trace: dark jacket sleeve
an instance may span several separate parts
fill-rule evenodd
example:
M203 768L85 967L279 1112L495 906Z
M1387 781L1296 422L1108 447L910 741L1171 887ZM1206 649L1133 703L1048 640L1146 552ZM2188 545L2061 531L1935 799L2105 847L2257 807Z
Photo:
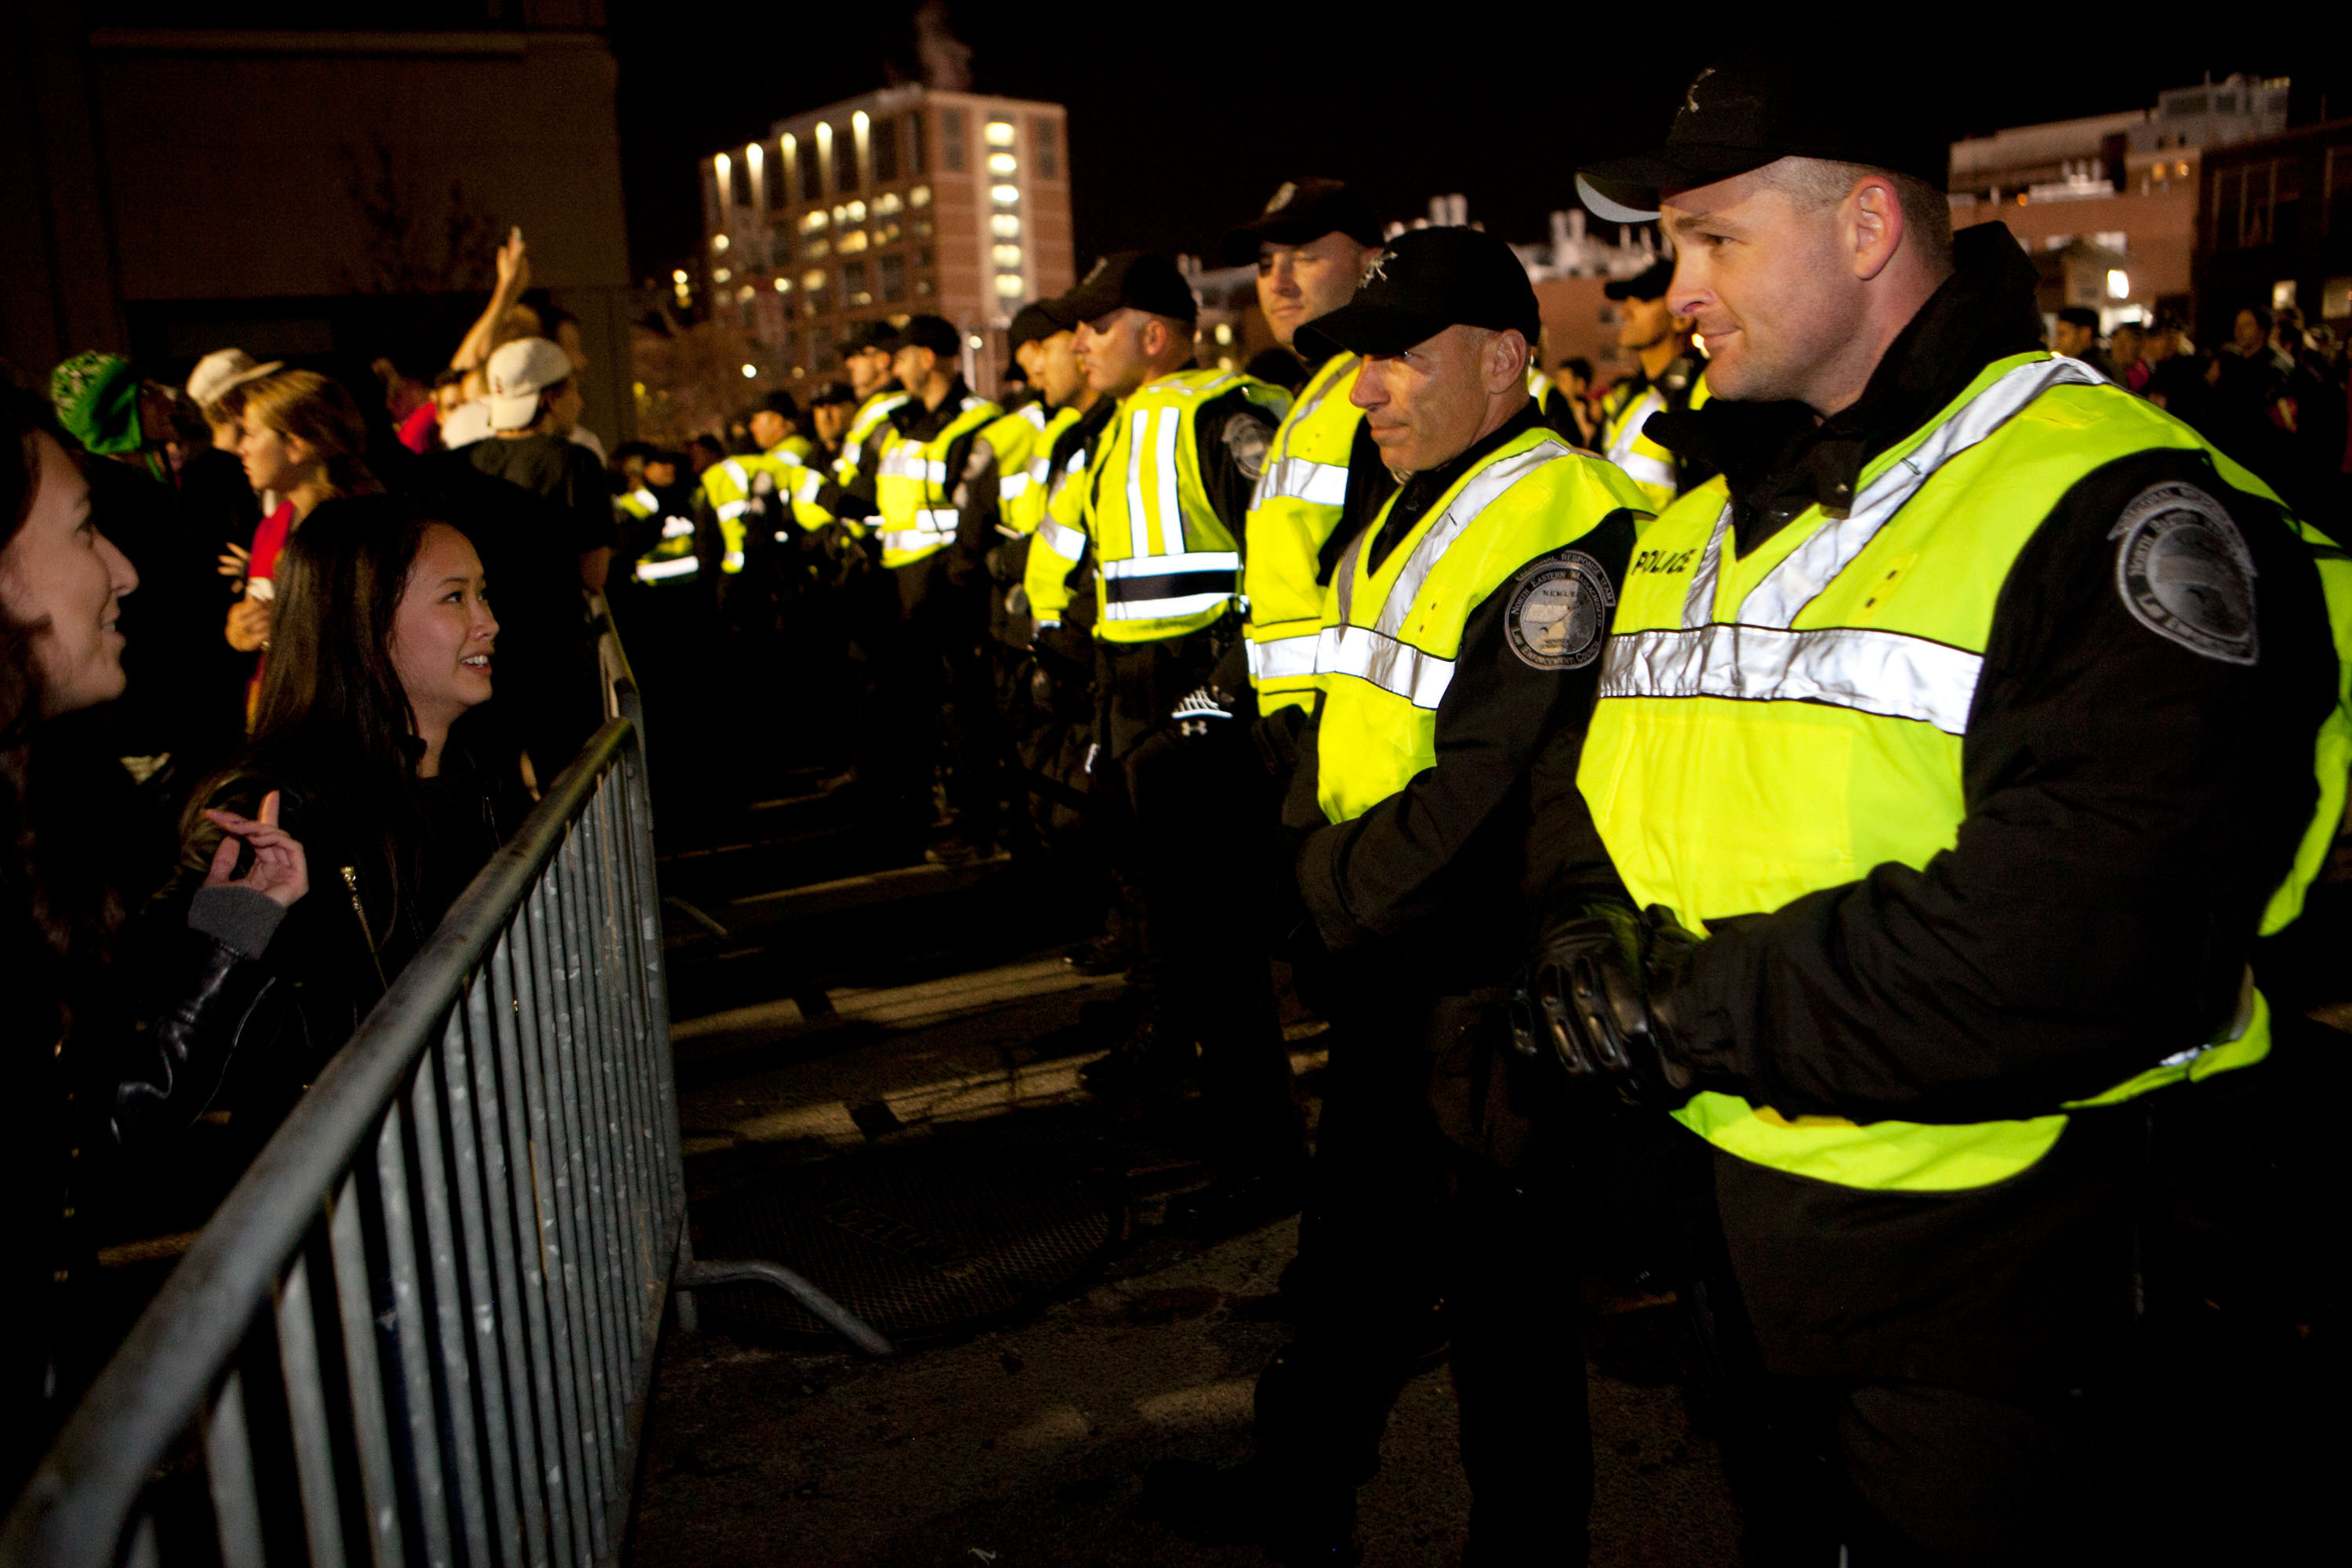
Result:
M973 557L982 556L997 543L1001 504L998 453L988 440L972 437L964 455L952 500L958 512L958 547Z
M819 489L814 503L834 518L856 521L873 517L879 510L877 500L877 480L880 454L887 435L893 433L882 427L891 423L886 420L867 435L861 447L857 468L846 484L829 479Z
M1203 485L1209 503L1236 542L1244 541L1246 514L1276 422L1269 412L1236 391L1213 400L1197 415L1194 426Z
M1954 1122L2034 1115L2097 1093L2227 1030L2237 1013L2258 921L2314 814L2314 735L2333 704L2336 668L2315 565L2270 503L2227 488L2196 453L2147 453L2108 466L2074 487L2020 555L2001 590L1962 753L1966 813L1953 847L1916 870L1894 862L1753 918L1717 921L1670 1005L1706 1072L1783 1113ZM2117 572L2117 517L2152 483L2191 482L2226 505L2252 556L2257 652L2251 665L2198 653L2133 610Z
M1600 658L1568 671L1538 668L1513 652L1507 635L1510 604L1521 575L1541 561L1524 568L1474 609L1466 623L1453 679L1435 713L1434 764L1359 817L1312 832L1297 856L1299 890L1325 944L1336 952L1461 915L1467 902L1483 913L1517 906L1530 784L1539 771L1549 780L1572 773L1597 689ZM1612 584L1621 581L1634 534L1630 513L1606 520L1572 547L1595 560ZM1298 826L1315 788L1320 755L1299 770L1285 820Z

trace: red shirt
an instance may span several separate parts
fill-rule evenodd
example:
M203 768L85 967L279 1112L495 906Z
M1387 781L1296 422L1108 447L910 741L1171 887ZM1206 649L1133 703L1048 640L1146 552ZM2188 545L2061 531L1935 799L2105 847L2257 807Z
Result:
M290 500L284 500L259 523L253 538L247 580L273 579L274 565L290 531L293 517L293 507Z
M434 402L429 398L400 423L397 438L412 452L422 455L431 448L434 444L437 423L437 410Z

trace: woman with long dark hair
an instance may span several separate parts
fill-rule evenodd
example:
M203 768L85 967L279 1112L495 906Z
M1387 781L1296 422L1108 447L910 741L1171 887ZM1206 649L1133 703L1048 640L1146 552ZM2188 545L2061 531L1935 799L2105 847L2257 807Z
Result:
M121 824L95 815L88 792L55 752L58 719L122 695L121 606L138 577L91 514L89 489L38 401L0 390L0 1489L13 1492L104 1348L89 1341L89 1212L139 1155L205 1110L234 1044L234 1026L262 984L259 963L286 910L302 900L309 882L302 844L278 825L275 795L257 801L249 816L219 809L207 816L215 848L196 873L179 920L127 944L122 899L99 868Z
M214 810L243 811L272 794L283 801L283 822L308 845L321 892L290 917L268 961L277 989L240 1047L226 1096L236 1145L249 1153L277 1123L528 809L512 758L470 732L465 718L490 697L498 621L489 610L481 563L467 536L446 523L404 514L382 500L345 500L322 504L289 540L279 562L272 646L252 734L240 763L203 787L185 824L180 874L164 899L183 897L220 844Z

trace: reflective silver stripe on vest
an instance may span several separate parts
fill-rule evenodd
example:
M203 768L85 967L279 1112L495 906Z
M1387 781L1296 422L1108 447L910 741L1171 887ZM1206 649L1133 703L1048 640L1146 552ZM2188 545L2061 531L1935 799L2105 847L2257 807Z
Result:
M1810 701L1893 718L1923 721L1957 737L1964 734L1982 661L1979 656L1929 639L1871 628L1841 627L1800 631L1745 625L1717 624L1694 628L1617 633L1607 643L1600 688L1601 698L1709 698L1757 701Z
M1106 561L1101 570L1107 581L1202 572L1237 572L1242 564L1239 553L1233 552L1208 552Z
M659 504L658 499L649 489L640 488L631 493L629 499L646 509L649 512L657 509Z
M1010 500L1024 493L1032 482L1029 473L1021 469L999 475L998 492L1000 500Z
M1864 486L1847 517L1827 521L1745 595L1737 616L1744 624L1787 628L1943 465L1990 437L2049 388L2063 384L2101 385L2104 378L2078 362L2063 358L2021 364L2000 377L1928 436L1918 447ZM1709 550L1720 550L1719 534Z
M1074 564L1082 558L1087 536L1082 530L1070 528L1049 517L1041 521L1035 537L1037 541L1054 554Z
M1675 471L1671 464L1647 454L1635 451L1613 459L1615 466L1636 483L1672 491L1678 488Z
M664 561L641 561L635 565L635 575L638 581L648 583L694 574L698 572L699 562L693 555Z
M1655 387L1645 387L1623 416L1605 455L1608 460L1622 468L1627 458L1633 455L1633 445L1651 416L1665 408L1664 399ZM1648 412L1643 412L1644 404L1648 405Z
M1233 601L1241 563L1237 552L1208 552L1104 561L1102 564L1104 614L1108 618L1121 621L1181 617L1202 613Z
M1426 710L1437 707L1451 679L1455 662L1414 647L1400 637L1404 620L1443 554L1486 507L1535 468L1570 453L1565 442L1548 437L1536 447L1485 467L1465 482L1444 514L1427 529L1391 584L1372 627L1349 625L1359 559L1367 539L1378 531L1378 522L1360 533L1345 553L1337 572L1339 623L1320 631L1313 672L1353 675Z
M1032 483L1043 485L1049 481L1051 475L1051 454L1047 453L1034 458L1028 467L1027 479Z
M951 542L951 537L922 531L884 531L880 535L881 546L887 553L909 553L928 552L940 548Z
M696 531L691 519L674 515L663 518L660 537L666 541L690 535Z
M1181 410L1162 406L1155 422L1152 409L1136 409L1131 416L1127 483L1129 535L1125 555L1139 557L1149 552L1149 528L1153 513L1146 508L1141 479L1146 439L1152 443L1157 468L1158 515L1164 539L1173 531L1172 542L1181 549L1182 518L1176 466L1176 446L1182 421Z
M751 481L748 472L740 461L730 458L722 461L721 468L735 483L739 489L748 493L751 488Z
M1274 499L1296 499L1313 504L1337 506L1345 504L1349 469L1343 465L1324 463L1303 458L1284 457L1268 464L1262 473L1250 505L1255 509Z
M1315 673L1320 636L1318 632L1280 638L1246 641L1245 649L1250 677L1255 681L1309 678Z
M722 521L731 521L740 516L748 509L749 502L744 499L721 503L715 509L718 518Z

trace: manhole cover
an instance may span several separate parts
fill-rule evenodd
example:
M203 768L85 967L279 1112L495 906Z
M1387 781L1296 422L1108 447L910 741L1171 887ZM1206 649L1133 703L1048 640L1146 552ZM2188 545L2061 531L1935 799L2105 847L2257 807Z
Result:
M1117 1234L1118 1215L1084 1173L1046 1162L890 1150L809 1169L698 1207L694 1218L696 1257L709 1260L755 1259L778 1262L806 1276L887 1337L923 1335L1008 1310L1049 1294L1087 1268ZM729 1286L697 1293L706 1313L727 1324L790 1334L831 1333L788 1295L768 1287Z

